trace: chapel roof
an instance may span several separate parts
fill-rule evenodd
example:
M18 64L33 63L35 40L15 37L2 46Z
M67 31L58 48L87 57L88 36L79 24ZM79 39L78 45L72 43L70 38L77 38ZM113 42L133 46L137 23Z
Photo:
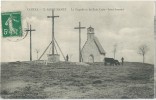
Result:
M94 41L100 53L101 54L105 54L106 53L99 41L97 37L94 36Z

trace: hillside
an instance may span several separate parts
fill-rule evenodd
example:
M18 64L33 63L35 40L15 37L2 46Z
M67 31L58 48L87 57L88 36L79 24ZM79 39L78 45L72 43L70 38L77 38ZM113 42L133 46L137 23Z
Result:
M80 63L74 63L64 62L48 65L37 64L25 62L14 62L10 63L2 63L1 68L1 94L2 98L73 98L71 99L79 98L79 99L83 98L88 99L111 98L154 98L154 65L149 64L135 63L128 62L123 65L125 66L104 66L103 63L86 64Z

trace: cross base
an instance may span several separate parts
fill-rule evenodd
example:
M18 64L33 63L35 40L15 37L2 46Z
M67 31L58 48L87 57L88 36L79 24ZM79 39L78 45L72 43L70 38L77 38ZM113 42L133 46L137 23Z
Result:
M53 63L60 62L60 55L58 54L49 54L47 55L48 57L47 63Z

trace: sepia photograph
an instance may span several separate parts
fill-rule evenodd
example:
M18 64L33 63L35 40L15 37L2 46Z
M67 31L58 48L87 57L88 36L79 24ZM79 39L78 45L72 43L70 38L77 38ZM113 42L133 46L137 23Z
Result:
M126 1L37 1L34 0L30 1L1 1L1 51L0 55L1 71L1 98L6 99L154 99L155 95L155 90L156 88L154 82L155 77L154 70L155 59L156 53L155 54L156 46L156 2L152 1L132 1L134 2Z

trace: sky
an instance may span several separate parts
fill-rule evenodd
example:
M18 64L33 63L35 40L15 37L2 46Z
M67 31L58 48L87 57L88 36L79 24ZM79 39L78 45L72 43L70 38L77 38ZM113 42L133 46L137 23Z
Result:
M32 28L36 30L32 32L32 46L33 60L37 60L37 54L35 51L37 48L39 51L38 55L40 56L51 41L51 36L52 24L50 19L46 17L51 15L51 9L55 9L55 15L58 15L60 17L55 19L55 37L62 51L65 56L68 54L72 62L78 61L79 49L79 40L78 36L79 36L78 30L75 30L74 27L77 27L80 21L82 26L86 27L86 29L81 30L82 47L87 39L87 28L91 25L94 29L95 35L99 40L101 44L106 52L106 57L114 58L113 50L115 43L117 46L116 58L121 62L121 57L124 57L125 61L134 62L142 62L142 57L138 53L138 47L143 44L147 45L149 50L145 56L145 62L153 64L154 62L154 2L140 1L126 2L122 1L118 2L108 1L61 1L58 2L54 1L13 1L15 2L7 1L2 1L1 8L2 6L2 12L8 12L21 11L22 15L22 22L23 32L24 36L27 33L23 30L27 28L27 24L31 24ZM17 42L13 42L18 39L22 39L20 37L14 38L5 38L1 37L1 62L20 61L25 61L29 60L29 33L26 38ZM50 48L43 57L42 59L47 60L47 55L51 50ZM63 58L61 55L61 61Z

